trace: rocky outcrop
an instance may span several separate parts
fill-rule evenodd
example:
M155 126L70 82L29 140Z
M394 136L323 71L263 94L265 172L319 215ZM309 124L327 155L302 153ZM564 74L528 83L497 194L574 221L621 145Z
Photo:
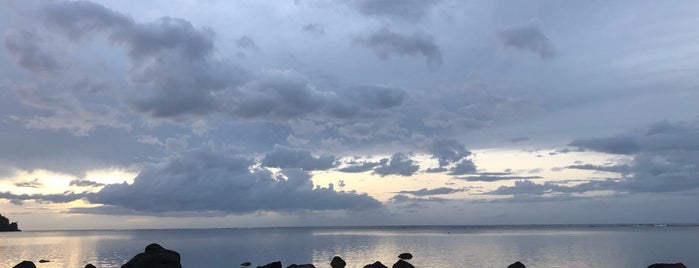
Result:
M96 268L96 266L92 265L94 264L89 263L83 268Z
M508 266L507 268L526 268L526 266L522 263L518 261Z
M0 214L0 232L5 231L20 231L18 227L18 226L17 222L13 222L11 223L8 218L5 217Z
M363 268L388 268L388 267L384 265L379 261L378 261L374 262L375 263L365 265Z
M120 267L122 268L181 268L180 259L180 254L175 251L164 248L156 243L146 246L144 253L140 253L135 256L125 264Z
M413 265L401 259L402 260L398 260L392 267L393 268L416 268Z
M13 268L37 268L37 267L33 262L29 261L23 261L18 264L12 267Z
M277 262L274 262L267 264L263 266L259 266L256 268L282 268L282 265L280 261L275 261Z
M658 263L648 266L648 268L688 268L682 263L675 263L671 264L667 263Z
M346 266L346 262L340 257L338 256L334 256L331 261L330 264L332 268L343 268Z
M398 254L398 258L404 260L409 260L413 258L413 255L410 253L403 253L399 255Z

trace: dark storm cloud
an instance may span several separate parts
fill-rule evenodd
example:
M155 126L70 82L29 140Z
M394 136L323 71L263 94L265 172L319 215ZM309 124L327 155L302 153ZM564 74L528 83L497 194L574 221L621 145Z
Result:
M396 153L390 159L382 159L379 166L375 168L373 173L381 176L394 175L406 176L410 176L417 172L420 166L417 163L417 162L411 159L406 155L402 153Z
M498 32L497 35L498 42L503 46L507 48L511 48L529 51L538 55L542 58L550 58L554 56L555 52L550 40L546 36L537 26L531 25L526 25L524 26L510 26L503 29Z
M308 24L307 24L302 27L303 31L304 31L313 35L316 36L316 37L325 35L325 31L324 27L320 24L316 23L310 23Z
M383 28L365 37L355 38L354 43L372 49L380 59L388 59L394 54L400 55L417 56L423 56L429 65L442 65L442 57L441 52L431 36L417 33L412 35L407 35L395 32L387 28Z
M337 166L338 164L335 156L329 155L323 155L316 157L312 155L310 151L299 149L294 149L279 145L275 145L274 150L265 155L261 162L262 165L267 167L284 168L300 168L307 171L316 170L326 170Z
M355 6L362 14L370 16L379 16L390 17L412 22L417 21L426 16L432 6L439 1L433 0L354 0L349 2L351 4Z
M39 46L40 38L30 31L23 30L15 33L8 34L5 38L4 46L6 50L14 59L17 65L36 74L52 74L59 70L59 65L58 61Z
M19 187L36 188L43 186L43 183L39 182L39 179L37 178L33 179L35 180L29 181L19 182L15 183L15 186Z
M133 184L108 184L99 192L87 198L91 203L116 206L137 211L153 213L184 211L219 211L223 213L248 213L259 211L335 210L339 209L356 210L379 208L381 203L368 195L349 192L335 191L332 187L322 188L314 186L308 173L299 169L285 169L276 175L269 170L252 167L255 163L246 157L230 152L223 152L204 149L188 152L172 157L161 163L144 168L134 180Z
M444 187L441 187L437 188L430 189L426 188L423 188L418 190L414 190L412 191L406 190L398 192L398 194L403 194L403 195L407 194L417 196L421 196L444 195L451 194L455 193L468 191L468 189L463 189Z
M446 166L452 163L458 162L467 157L471 155L472 153L466 149L464 145L455 140L435 140L430 146L428 150L432 154L432 158L438 159L440 167Z

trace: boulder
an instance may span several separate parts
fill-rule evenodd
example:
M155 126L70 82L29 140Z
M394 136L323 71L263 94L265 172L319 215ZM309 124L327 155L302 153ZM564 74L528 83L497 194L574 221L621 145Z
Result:
M332 268L343 268L346 266L346 262L340 257L338 256L334 256L331 261L330 264Z
M89 263L83 268L96 268L96 266L92 265L94 264Z
M403 253L399 255L398 254L398 258L405 260L408 260L413 258L413 255L410 253Z
M146 246L144 253L140 253L135 256L125 264L120 267L122 268L182 268L180 261L180 254L175 251L164 248L158 244L154 243Z
M240 264L241 266L246 267L250 266L253 264L250 262L244 262Z
M518 261L506 267L509 268L526 268L526 266L522 263Z
M274 262L267 264L263 266L257 266L257 268L282 268L282 265L280 261L275 261L277 262Z
M393 268L416 268L413 265L401 259L402 260L398 260L392 267Z
M291 264L290 266L287 266L287 268L317 268L312 264L303 264L299 265L295 264Z
M384 265L379 261L377 261L372 264L368 264L363 267L364 268L388 268L388 267Z
M682 263L675 263L671 264L667 263L658 263L648 266L648 268L688 268Z
M29 261L23 261L18 264L12 267L15 268L37 268L37 267L33 262Z

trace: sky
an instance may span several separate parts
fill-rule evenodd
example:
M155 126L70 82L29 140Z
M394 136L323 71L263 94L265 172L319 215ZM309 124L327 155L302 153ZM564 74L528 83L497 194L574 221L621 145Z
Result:
M252 227L262 226L653 223L699 223L699 72L699 2L619 1L322 0L240 0L72 1L2 0L0 6L0 212L27 230Z

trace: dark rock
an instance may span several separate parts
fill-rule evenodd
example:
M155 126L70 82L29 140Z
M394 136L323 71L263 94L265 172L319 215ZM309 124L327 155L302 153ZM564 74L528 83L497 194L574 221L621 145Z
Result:
M18 264L12 267L15 268L37 268L37 267L33 262L29 261L23 261Z
M413 258L413 255L410 253L403 253L399 255L398 254L398 258L405 260L408 260Z
M331 267L334 268L343 268L346 266L346 262L340 257L338 256L334 256L330 263Z
M384 265L379 261L377 261L372 264L368 264L363 267L364 268L388 268L388 267Z
M416 268L413 265L401 259L402 260L398 260L392 267L393 268Z
M317 268L312 264L303 264L299 265L295 264L291 264L290 266L287 266L287 268Z
M9 219L5 217L0 214L0 231L19 231L17 222L14 222L10 223Z
M526 266L520 262L518 261L508 266L507 268L526 268Z
M145 249L144 253L140 253L135 256L125 264L120 267L122 268L181 268L180 258L180 254L172 250L166 249L159 245L154 243L147 246Z
M94 264L89 263L83 268L96 268L96 266L92 265Z
M658 263L648 266L648 268L688 268L682 263L675 263L671 264L667 263Z
M250 262L244 262L240 264L241 266L246 267L251 266L252 263Z
M282 268L282 265L280 261L275 261L277 262L274 262L267 264L263 266L259 266L256 268Z
M46 263L51 261L47 260L42 259L37 262L42 263Z

